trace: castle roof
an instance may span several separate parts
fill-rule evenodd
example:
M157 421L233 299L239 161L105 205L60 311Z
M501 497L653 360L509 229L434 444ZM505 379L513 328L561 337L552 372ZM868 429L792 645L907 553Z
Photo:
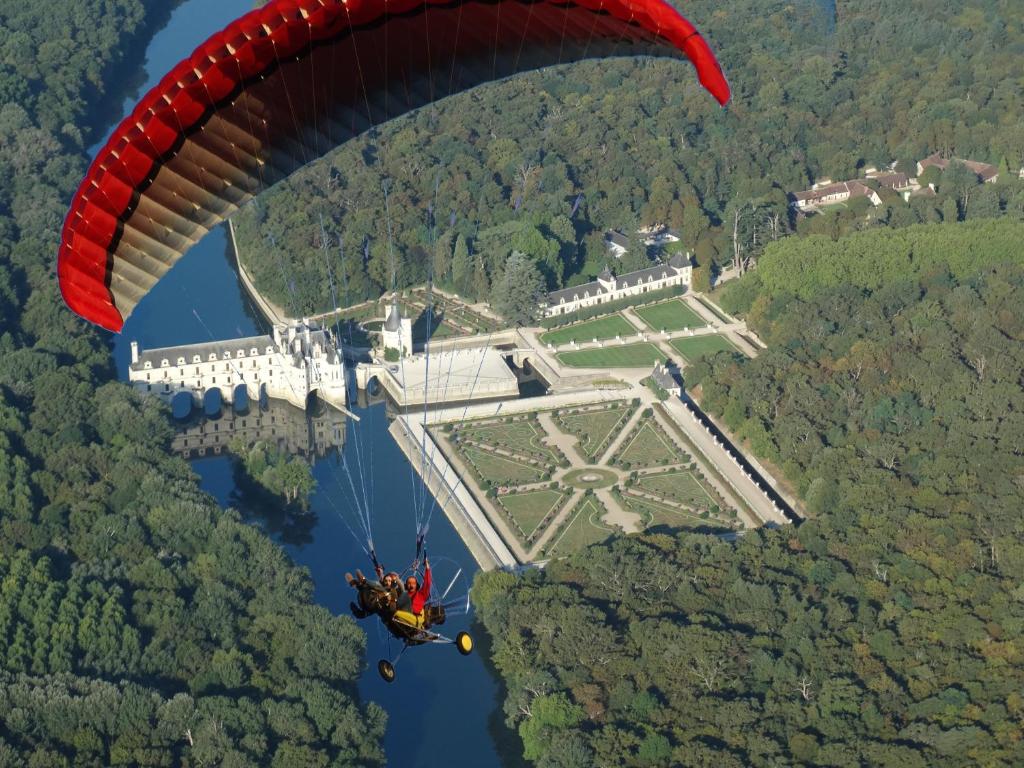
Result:
M198 355L200 362L208 362L211 355L215 355L215 360L235 359L240 351L245 356L254 348L258 350L258 354L264 354L267 347L273 347L275 342L269 335L258 336L205 343L150 349L142 351L137 362L132 364L131 369L142 370L147 362L153 367L160 367L162 360L168 360L170 364L176 365L178 358L184 357L190 365Z
M393 332L399 331L401 327L401 316L397 298L395 298L386 318L383 328L384 331Z

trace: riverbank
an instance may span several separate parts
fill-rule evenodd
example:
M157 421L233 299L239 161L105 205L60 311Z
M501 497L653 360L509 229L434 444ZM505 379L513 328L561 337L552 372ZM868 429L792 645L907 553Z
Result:
M272 325L282 324L291 325L296 323L297 319L289 317L284 309L267 299L256 287L254 282L242 262L232 221L228 218L227 223L228 237L234 264L239 276L240 281L245 291L254 304L264 316L268 323Z
M404 454L462 539L482 570L517 567L518 561L492 526L477 501L421 422L400 416L392 422L389 431Z

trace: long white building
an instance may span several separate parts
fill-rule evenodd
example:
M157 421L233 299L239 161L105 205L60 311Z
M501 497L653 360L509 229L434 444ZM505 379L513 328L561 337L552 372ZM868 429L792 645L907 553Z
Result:
M667 262L616 277L607 267L594 281L550 292L543 308L546 317L572 313L578 309L679 285L689 286L692 282L692 266L689 253L675 255Z
M140 391L157 395L169 402L180 391L190 391L200 400L209 389L218 388L226 401L231 401L237 386L243 383L250 398L257 399L264 393L271 398L284 400L304 409L308 396L315 391L327 402L344 407L346 403L344 358L330 334L315 324L304 322L291 326L275 325L272 336L267 335L141 351L136 341L131 344L132 355L128 379Z

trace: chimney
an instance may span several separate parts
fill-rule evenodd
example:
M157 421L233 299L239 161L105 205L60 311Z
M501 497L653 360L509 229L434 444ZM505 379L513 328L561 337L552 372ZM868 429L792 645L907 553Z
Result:
M139 360L139 347L137 341L133 340L130 344L131 352L131 364L137 364Z

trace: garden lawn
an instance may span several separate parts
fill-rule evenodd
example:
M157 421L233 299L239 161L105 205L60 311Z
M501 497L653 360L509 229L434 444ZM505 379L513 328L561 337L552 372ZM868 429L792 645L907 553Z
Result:
M704 326L708 324L692 310L680 299L673 299L668 301L635 309L635 313L649 326L656 331L664 330L669 332Z
M622 497L622 503L631 511L641 515L643 528L650 528L661 525L676 528L725 527L712 518L703 519L696 514L687 512L647 499L641 499L625 494Z
M679 503L708 508L715 503L696 478L690 471L681 470L642 476L637 480L637 486L645 490Z
M493 485L515 485L537 481L541 479L544 468L523 463L510 458L497 455L475 448L466 446L461 450L466 460L474 466L484 480L489 482Z
M638 331L635 327L619 314L608 316L587 321L544 333L539 337L542 343L557 346L563 345L575 341L582 343L613 338L617 336L627 337L636 335Z
M498 497L499 502L512 516L527 538L531 536L547 515L559 508L565 496L561 491L544 489L506 495Z
M589 545L603 541L618 530L601 519L607 513L604 507L594 496L584 498L583 502L571 515L567 527L555 535L547 547L548 554L568 555Z
M489 423L469 423L458 431L463 438L497 447L501 447L514 452L553 463L559 463L562 458L557 451L543 444L542 439L547 436L543 429L526 418L510 423L495 422Z
M572 351L559 353L557 356L561 363L569 367L592 368L640 368L653 367L655 363L664 360L665 356L651 343L636 343L627 345Z
M688 456L670 439L651 417L644 419L638 432L630 438L619 454L617 461L630 464L630 469L653 467L661 465L682 463L688 460Z
M686 337L670 341L671 346L688 360L692 362L700 357L722 351L738 352L737 348L724 336L713 334L704 336Z
M576 414L561 414L556 419L556 424L578 438L578 447L588 459L595 459L608 443L612 432L622 425L630 409L624 404L619 407L587 411Z

